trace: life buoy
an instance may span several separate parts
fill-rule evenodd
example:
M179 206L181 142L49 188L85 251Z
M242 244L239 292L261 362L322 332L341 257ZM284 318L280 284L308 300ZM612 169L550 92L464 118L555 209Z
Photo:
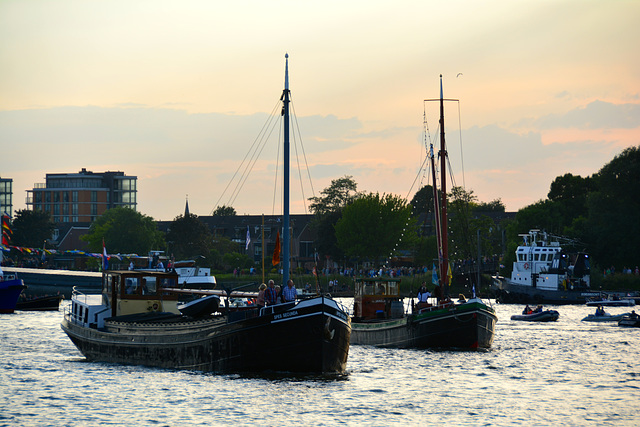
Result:
M154 311L157 311L159 307L158 303L154 303L153 306L152 305Z
M524 265L524 269L527 270L529 269L529 264L527 261Z

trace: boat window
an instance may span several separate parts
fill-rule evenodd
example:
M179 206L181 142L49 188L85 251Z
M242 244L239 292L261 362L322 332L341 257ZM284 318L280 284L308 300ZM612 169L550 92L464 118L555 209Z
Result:
M540 259L540 254L536 253L534 255L534 261L538 261L540 260L539 257Z
M156 286L156 277L150 276L145 276L143 279L142 290L142 294L145 295L155 295L157 287Z
M160 279L160 287L163 288L173 288L177 287L176 282L173 278L164 278ZM167 292L162 293L165 295L169 295L171 293Z
M140 283L139 285L140 278L138 277L129 277L125 279L125 292L128 296L129 295L139 294Z
M398 283L394 282L389 282L387 285L387 290L389 295L397 295L398 293Z
M366 295L370 295L374 294L374 288L372 283L366 283L364 289L364 294Z

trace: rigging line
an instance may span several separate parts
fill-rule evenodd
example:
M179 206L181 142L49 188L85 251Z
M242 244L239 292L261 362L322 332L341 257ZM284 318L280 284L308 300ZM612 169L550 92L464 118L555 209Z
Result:
M303 155L309 181L310 187L311 187L312 197L315 197L315 191L313 186L313 182L311 178L310 171L310 167L309 169L305 148L304 150L304 145L302 142L302 138L297 118L297 114L295 112L295 106L293 105L293 101L291 101L291 106L293 111L293 115L295 120L295 126L300 137L301 144L301 148Z
M282 147L284 143L283 139L283 126L279 126L279 135L278 140L276 162L274 182L274 187L272 207L272 211L271 216L275 215L275 210L277 190L278 176L279 167L280 151L281 145ZM282 125L283 118L281 115L279 121Z
M458 108L459 129L460 137L459 135L460 141L460 150L461 164L462 172L463 184L463 188L466 188L465 176L464 167L463 152L464 152L462 144L462 138L461 121L461 117L460 102L461 101L457 100Z
M273 127L278 124L276 119L275 121L275 116L272 116L271 125L271 129L268 134L263 134L262 137L261 144L258 145L253 152L249 160L245 165L244 169L234 189L234 191L230 197L229 203L233 204L240 193L240 192L249 176L249 175L258 159L266 144L270 136L273 131Z
M219 205L220 201L235 178L235 177L242 166L247 157L252 150L255 144L256 144L268 123L271 121L275 111L276 111L280 101L278 100L272 111L264 123L262 128L254 140L250 148L245 155L244 159L242 161L239 165L234 174L227 184L225 188L217 201L215 207L211 210L211 215Z
M275 121L269 133L263 140L261 147L260 145L260 150L255 152L251 160L245 169L246 173L242 176L237 186L238 189L235 194L231 203L234 203L241 191L255 165L260 157L261 154L265 147L268 140L272 133L274 128L278 124Z
M306 198L304 193L304 189L298 151L298 143L300 144L301 150L304 153L301 134L300 134L296 115L295 110L292 105L292 121L296 123L294 127L298 132L298 140L296 137L296 132L293 132L294 146L296 158L296 163L298 168L298 172L301 190L302 197L304 208L304 212L307 213L307 209ZM308 165L306 162L306 156L304 156L305 166L308 171Z

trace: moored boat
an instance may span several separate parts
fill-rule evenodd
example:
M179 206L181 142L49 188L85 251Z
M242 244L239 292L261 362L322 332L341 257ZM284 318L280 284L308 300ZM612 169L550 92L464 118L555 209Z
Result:
M387 347L414 348L457 348L466 349L489 348L493 341L497 317L494 309L475 296L475 287L473 298L456 303L448 296L449 275L447 209L447 166L444 124L444 102L442 84L442 76L440 76L440 98L435 101L440 101L440 159L441 163L440 190L436 189L435 181L436 167L432 145L430 149L431 169L433 180L435 210L437 219L437 236L439 259L438 287L432 303L420 303L412 307L411 313L404 313L403 303L398 294L399 280L376 278L355 280L354 312L352 322L352 334L351 343Z
M57 295L53 296L38 296L30 298L19 299L16 305L16 310L23 311L55 311L59 310L60 302L65 298L61 295Z
M0 313L13 313L14 311L20 295L25 287L23 281L13 274L4 274L0 268Z
M619 307L630 307L635 305L635 299L625 298L621 299L620 297L608 297L604 299L595 299L587 301L586 304L588 306L598 306Z
M538 230L531 230L526 234L520 234L524 241L516 250L516 259L513 263L513 270L510 278L495 275L493 285L498 301L505 303L567 304L583 304L588 298L598 294L590 292L590 258L585 252L567 253L560 244L570 245L575 243L569 240Z
M179 312L179 295L198 292L202 295L215 295L219 293L229 298L235 293L218 290L185 291L176 272L127 270L129 271L108 271L103 275L101 295L73 294L71 305L65 312L61 327L88 360L216 372L250 372L343 373L346 368L351 330L349 312L333 299L321 296L258 308L232 311L228 304L224 312L209 314L205 313L209 308L198 310L197 318ZM285 197L282 254L283 286L287 283L289 275L289 224L288 197ZM288 159L289 96L287 59L283 97L285 158ZM288 194L288 161L285 161L285 194Z
M403 302L398 293L399 279L385 278L358 278L355 282L354 313L351 323L351 345L370 345L379 347L402 348L435 348L486 349L492 345L496 320L495 312L478 298L469 299L463 303L445 302L438 303L433 299L434 304L418 304L412 307L410 313L405 313Z

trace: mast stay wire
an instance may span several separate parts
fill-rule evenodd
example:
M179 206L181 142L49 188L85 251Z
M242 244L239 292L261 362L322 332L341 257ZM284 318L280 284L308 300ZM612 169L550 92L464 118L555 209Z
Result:
M249 155L253 150L254 153L257 149L256 145L260 142L263 137L270 122L272 122L274 117L275 117L274 112L279 108L280 101L278 101L274 107L274 108L265 122L262 128L254 140L242 161L238 166L232 177L227 184L227 185L218 199L214 207L211 212L211 215L219 205L220 202L231 185L236 177L238 173L242 168Z

